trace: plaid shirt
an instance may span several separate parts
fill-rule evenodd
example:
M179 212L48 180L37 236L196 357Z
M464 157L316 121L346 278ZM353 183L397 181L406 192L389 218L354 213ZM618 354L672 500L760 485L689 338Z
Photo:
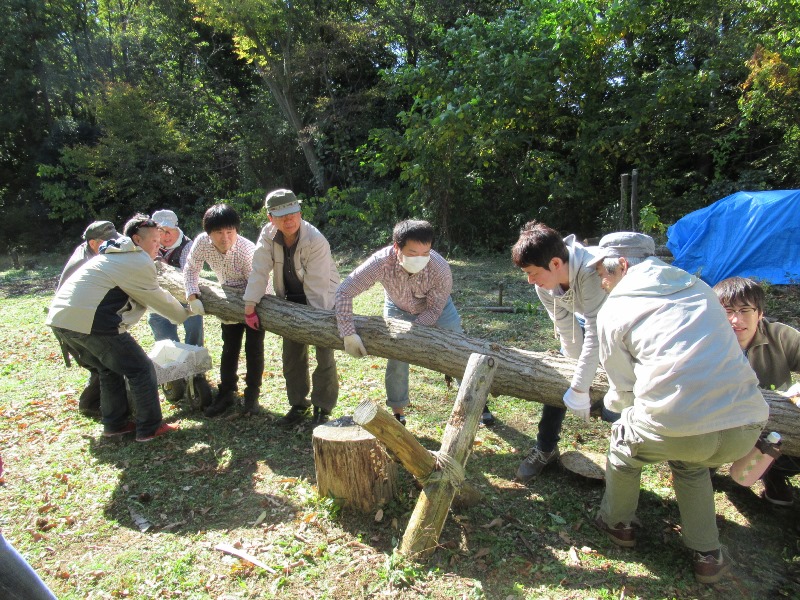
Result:
M339 333L342 338L356 333L353 321L352 299L368 289L378 281L384 288L386 295L399 309L418 316L414 323L429 326L435 325L448 301L452 288L452 274L446 259L431 249L429 262L423 270L413 275L404 270L399 263L393 246L389 246L376 252L349 275L338 288L336 294L335 309Z
M187 297L193 294L201 294L198 285L200 272L205 262L213 270L220 284L231 287L244 289L247 284L248 277L252 269L252 260L256 244L238 234L237 238L231 249L225 254L220 253L213 245L207 233L200 233L193 243L183 271L184 281Z

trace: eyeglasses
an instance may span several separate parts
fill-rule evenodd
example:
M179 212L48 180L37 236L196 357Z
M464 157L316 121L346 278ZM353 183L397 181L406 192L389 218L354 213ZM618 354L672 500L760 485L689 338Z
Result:
M739 309L734 309L731 307L725 307L726 314L729 318L735 315L742 317L748 316L752 314L757 312L757 308L747 306Z

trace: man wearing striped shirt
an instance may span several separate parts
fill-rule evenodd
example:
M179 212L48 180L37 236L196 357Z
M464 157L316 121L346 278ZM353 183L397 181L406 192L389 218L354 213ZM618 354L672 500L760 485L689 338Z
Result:
M208 209L203 218L203 233L197 236L184 266L184 283L191 310L196 314L204 314L200 291L198 285L200 272L205 262L213 270L220 284L244 291L251 271L255 244L238 234L240 218L234 209L224 204L218 204ZM223 345L220 368L220 380L217 399L203 411L207 417L214 417L224 412L237 400L238 380L237 372L242 340L245 339L246 370L243 414L257 414L260 410L258 402L264 366L264 330L248 328L244 323L222 323L221 327Z
M419 325L434 326L462 333L460 318L451 298L452 276L449 264L441 255L431 249L435 231L427 221L407 220L396 224L393 233L393 244L377 251L346 278L336 291L335 309L339 333L343 339L346 352L355 357L367 356L367 351L354 326L352 300L378 282L385 288L384 317L405 320ZM387 403L398 421L405 424L405 408L409 403L409 364L390 358L386 366L385 381ZM492 417L487 407L484 411L484 423Z

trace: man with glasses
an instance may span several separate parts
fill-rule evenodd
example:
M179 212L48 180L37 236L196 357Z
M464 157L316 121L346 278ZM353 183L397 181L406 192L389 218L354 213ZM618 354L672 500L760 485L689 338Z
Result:
M730 324L737 338L740 347L759 380L760 387L785 392L790 395L800 393L800 384L792 385L792 372L800 372L800 331L782 323L769 321L764 318L765 300L764 291L758 283L750 279L739 277L731 277L716 284L713 288L725 310ZM774 505L785 506L793 504L793 489L788 478L800 472L800 457L781 455L762 478L765 499Z
M103 437L114 437L136 432L136 442L147 442L178 428L162 421L155 369L149 357L128 331L141 318L148 307L179 324L191 315L179 302L159 286L154 261L160 246L160 236L157 224L146 215L136 215L125 224L124 237L108 241L99 248L99 255L86 263L64 282L52 302L46 323L52 327L56 336L71 354L99 372L102 420L104 427ZM137 414L133 422L126 393L126 378Z

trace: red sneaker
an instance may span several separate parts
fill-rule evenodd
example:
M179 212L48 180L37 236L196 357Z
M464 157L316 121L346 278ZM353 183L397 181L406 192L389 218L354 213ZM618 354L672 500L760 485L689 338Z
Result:
M136 439L137 442L147 442L151 441L157 437L179 430L179 426L175 424L170 424L162 421L158 427L153 433L149 435L137 436Z
M129 421L126 425L119 429L114 431L104 431L102 436L108 438L125 435L129 433L135 432L136 426L134 422Z

